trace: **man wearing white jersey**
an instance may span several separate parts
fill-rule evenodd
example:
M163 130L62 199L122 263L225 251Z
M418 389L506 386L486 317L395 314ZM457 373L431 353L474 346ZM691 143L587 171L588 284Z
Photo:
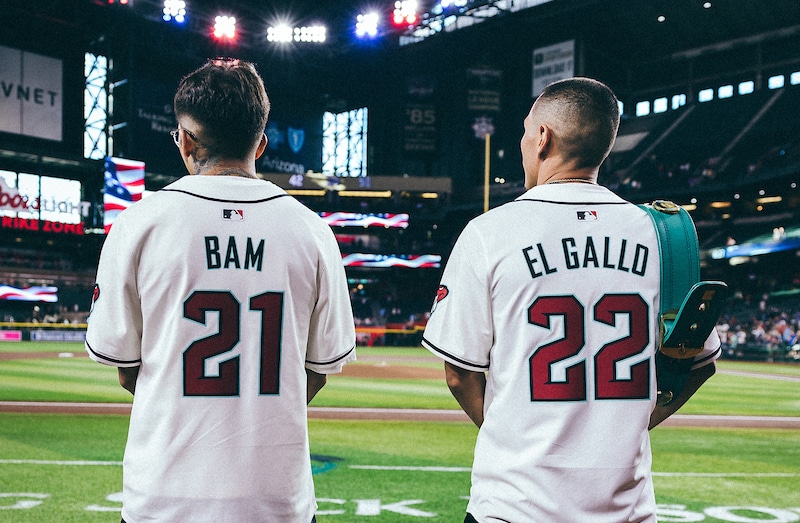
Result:
M230 59L212 60L183 79L174 98L178 127L172 135L189 174L120 214L112 227L101 255L85 346L92 359L118 368L120 384L135 395L123 467L123 521L260 522L310 522L316 510L308 442L306 405L326 382L326 374L340 372L342 365L355 359L354 325L341 256L332 231L321 219L272 183L257 178L255 162L266 146L265 127L270 106L263 82L252 64Z
M422 344L445 360L446 380L457 401L480 429L477 438L466 522L654 522L656 508L651 475L651 457L648 431L680 407L714 371L720 343L714 331L696 360L687 385L680 397L667 407L656 407L655 352L659 338L659 246L650 217L642 210L597 184L598 170L614 143L620 120L616 97L606 85L591 79L573 78L549 85L533 105L525 121L521 147L527 192L515 200L470 221L451 251Z

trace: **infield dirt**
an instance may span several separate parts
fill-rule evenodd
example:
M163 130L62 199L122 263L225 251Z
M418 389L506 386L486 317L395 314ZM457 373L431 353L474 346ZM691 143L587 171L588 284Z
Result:
M430 362L422 358L395 356L359 356L359 363L344 366L342 376L355 378L386 379L444 379L444 369L414 366L408 363ZM442 421L469 422L468 417L461 411L447 410L355 408L309 407L308 418L325 419ZM800 430L800 417L738 416L712 416L675 414L661 425L670 426L748 428L779 428ZM126 403L81 403L0 401L0 412L31 413L96 414L129 415L131 405ZM56 358L63 357L89 357L83 353L33 352L0 352L0 360Z

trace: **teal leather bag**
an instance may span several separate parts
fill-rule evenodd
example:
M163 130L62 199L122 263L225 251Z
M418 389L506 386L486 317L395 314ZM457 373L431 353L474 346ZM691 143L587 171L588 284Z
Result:
M728 294L727 284L719 281L700 281L699 245L694 223L686 210L670 201L657 200L650 204L639 205L651 218L658 237L661 273L660 310L660 338L656 358L656 368L658 391L657 405L668 406L680 393L685 385L694 362L694 357L702 351L704 343L715 327Z

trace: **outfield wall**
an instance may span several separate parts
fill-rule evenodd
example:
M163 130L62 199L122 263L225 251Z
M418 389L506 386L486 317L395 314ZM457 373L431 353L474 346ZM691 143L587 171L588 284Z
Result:
M60 341L67 342L81 342L85 341L87 324L55 323L13 322L0 322L0 342L39 341L56 342Z

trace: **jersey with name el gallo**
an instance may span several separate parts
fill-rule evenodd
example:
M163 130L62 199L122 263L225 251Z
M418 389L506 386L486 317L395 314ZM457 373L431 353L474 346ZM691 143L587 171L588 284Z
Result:
M651 457L647 427L656 397L654 353L659 335L660 264L658 243L651 220L645 212L599 185L568 183L534 187L519 198L472 220L458 238L445 269L423 340L424 346L453 365L477 372L488 372L484 406L485 420L477 438L469 510L479 521L590 521L595 522L654 521L655 502L650 474Z

